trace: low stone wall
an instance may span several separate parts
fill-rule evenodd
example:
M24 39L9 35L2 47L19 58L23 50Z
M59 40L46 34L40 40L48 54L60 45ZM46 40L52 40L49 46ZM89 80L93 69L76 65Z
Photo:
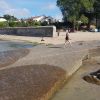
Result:
M0 28L0 34L4 35L4 34L8 35L12 35L23 36L27 36L40 37L54 37L56 33L56 27L54 26L43 26L39 27L18 27L12 28L14 27L8 28Z

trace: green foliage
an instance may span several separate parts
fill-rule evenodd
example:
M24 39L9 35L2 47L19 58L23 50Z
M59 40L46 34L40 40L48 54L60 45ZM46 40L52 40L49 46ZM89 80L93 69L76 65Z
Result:
M29 19L27 20L21 19L21 21L17 21L19 20L15 17L8 14L7 14L3 16L8 22L7 21L8 25L6 25L3 23L0 24L1 27L7 27L5 26L12 27L35 27L43 25L44 26L45 25L49 25L47 24L49 23L45 22L41 23L43 22L33 21L33 19Z
M41 26L41 22L37 22L35 21L33 26Z
M22 20L17 22L17 27L28 27L29 25L29 23L25 21L22 19L20 19Z
M32 19L28 19L30 20L26 21L27 25L30 26L34 26L34 21Z
M29 25L29 23L24 21L19 22L17 23L17 27L28 27Z
M9 21L9 27L16 27L16 22L11 21L10 23Z
M11 18L11 16L7 14L7 15L2 16L7 20L10 20Z
M80 18L80 21L85 24L88 24L88 18L86 16L82 15Z
M80 18L82 22L86 24L87 23L89 22L88 18L89 20L92 16L93 19L93 15L91 16L92 15L88 15L92 12L93 14L94 10L94 3L96 5L95 8L97 7L97 8L100 9L100 5L98 7L97 6L98 3L95 3L98 1L99 3L100 4L100 0L61 0L57 0L57 5L60 9L63 15L64 20L68 19L66 20L69 21L73 23L74 29L75 27L75 26L77 23L78 20L79 22ZM87 16L86 14L87 12Z
M49 22L45 21L40 24L43 26L47 26L49 24L47 23Z
M21 20L20 22L14 21L9 21L8 24L9 22L9 27L29 27L40 26L42 24L39 22L31 21L27 21Z
M8 27L8 23L6 22L0 22L0 28Z
M76 22L76 20L77 20L75 15L68 17L68 20L71 22Z
M26 21L27 26L32 26L30 27L37 26L41 26L41 22L31 20L30 18L28 21Z
M80 2L83 8L85 8L85 10L90 11L94 10L93 9L93 7L95 0L80 0Z
M17 18L8 14L7 14L3 16L7 21L16 21L17 19Z

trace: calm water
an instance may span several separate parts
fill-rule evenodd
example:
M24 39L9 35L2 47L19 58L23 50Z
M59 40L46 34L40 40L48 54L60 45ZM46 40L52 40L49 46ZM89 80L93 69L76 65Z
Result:
M15 42L9 41L4 41L0 40L0 51L15 50L13 49L24 48L31 48L35 46L36 46L36 44L23 42L17 42L13 41Z

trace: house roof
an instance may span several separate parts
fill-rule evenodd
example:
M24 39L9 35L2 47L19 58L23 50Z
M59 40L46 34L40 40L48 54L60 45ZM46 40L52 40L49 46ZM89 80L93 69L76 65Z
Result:
M35 17L31 17L34 18L39 18L44 16L33 16Z

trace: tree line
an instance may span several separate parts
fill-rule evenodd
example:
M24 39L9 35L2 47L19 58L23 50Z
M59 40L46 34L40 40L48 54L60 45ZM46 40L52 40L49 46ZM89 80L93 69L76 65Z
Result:
M63 19L65 22L69 22L72 23L74 31L76 27L78 29L80 24L82 23L88 26L86 27L89 29L91 24L94 19L97 21L95 23L98 28L99 26L97 24L99 18L100 20L100 0L57 0L57 5L60 9L62 13L63 17Z

